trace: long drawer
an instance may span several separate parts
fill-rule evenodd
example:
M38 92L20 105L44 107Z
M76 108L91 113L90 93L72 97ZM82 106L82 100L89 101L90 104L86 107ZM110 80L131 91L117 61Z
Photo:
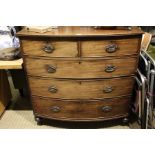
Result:
M31 78L29 78L29 82L32 95L39 96L54 98L71 99L95 99L110 98L118 96L127 95L132 93L133 88L135 80L134 77L127 77L125 78L118 78L108 79L102 80L104 79L98 80L67 80L51 79Z
M44 99L36 97L33 97L32 100L34 108L35 115L42 117L50 118L60 120L86 120L101 120L114 118L123 117L127 116L129 112L129 105L131 102L131 97L127 97L111 99L107 99L99 101L92 100L86 101L76 101L56 100L52 100L48 98Z
M36 40L22 40L23 53L27 55L45 57L77 57L79 52L82 57L104 57L129 55L138 54L139 50L139 44L140 40L139 38L125 39L118 39L114 40L108 39L104 40L80 41L56 41L45 38L46 39Z
M84 60L74 60L70 59L66 60L58 59L40 59L26 58L25 61L28 75L35 76L47 77L58 78L107 78L123 76L135 74L135 73L137 66L137 57L122 57L124 58L112 59L104 59L96 60L98 59Z

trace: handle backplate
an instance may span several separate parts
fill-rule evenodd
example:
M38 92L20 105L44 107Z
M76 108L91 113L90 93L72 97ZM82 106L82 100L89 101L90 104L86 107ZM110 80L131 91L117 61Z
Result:
M116 69L117 68L113 65L107 65L105 68L105 72L110 73L110 72L114 72Z
M48 91L52 93L57 93L58 90L57 89L55 86L52 86L48 88Z
M43 47L43 51L47 53L52 53L54 50L55 49L53 45L49 44L47 44Z
M117 44L113 43L110 44L105 47L106 52L108 53L112 53L116 52L118 48Z
M49 73L55 73L56 71L56 67L51 65L46 65L47 71Z
M61 108L58 106L52 106L51 109L53 112L60 112Z
M103 112L110 112L112 109L112 107L110 106L103 106L102 109Z
M113 91L113 87L111 86L106 86L103 90L104 93L111 93Z

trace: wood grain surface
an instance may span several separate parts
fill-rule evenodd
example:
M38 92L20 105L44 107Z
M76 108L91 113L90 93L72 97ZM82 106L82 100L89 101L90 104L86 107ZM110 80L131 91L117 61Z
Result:
M115 40L111 40L93 41L85 41L81 42L81 45L82 57L97 57L114 56L118 56L129 55L138 54L139 52L139 45L140 39L136 38L134 39L127 39ZM117 49L112 52L110 52L106 51L110 45L115 45Z
M29 32L25 29L24 29L17 33L17 36L22 37L93 37L116 36L128 36L139 35L139 36L143 34L143 31L141 30L137 27L132 27L132 29L131 30L125 29L116 29L112 30L100 29L97 30L89 26L59 26L58 29L54 29L49 32L43 33Z
M32 100L34 107L35 116L36 115L42 117L50 118L60 120L67 120L80 121L84 120L84 121L88 120L92 121L93 120L102 120L116 118L124 117L128 116L129 110L129 105L131 101L131 97L127 97L121 98L111 99L100 101L64 101L52 100L48 98L47 99L43 99L35 97L33 97ZM109 107L109 111L108 109Z
M127 58L113 59L107 59L109 60L103 59L99 60L95 59L87 60L67 60L63 59L59 60L53 59L48 60L42 59L25 58L26 67L28 75L35 76L47 77L58 78L106 78L122 76L134 74L136 70L138 61L136 57L125 57ZM106 72L106 70L108 66L112 66L115 70L111 72ZM55 68L55 72L53 73L49 73L48 70L53 67Z
M23 49L23 53L27 55L38 56L55 57L77 57L78 55L78 51L77 42L69 41L71 42L60 41L58 42L45 39L45 40L38 41L34 40L24 40L20 41L22 42ZM52 52L50 53L45 52L44 49L48 45L53 47L54 48Z
M2 61L1 59L0 64L0 69L22 69L23 60L21 57L20 59L8 61Z
M32 95L47 97L55 98L72 99L99 99L116 97L117 96L128 95L132 92L135 80L133 77L129 77L125 78L108 79L102 80L104 79L98 80L61 80L47 79L33 78L29 78L30 90L31 88Z

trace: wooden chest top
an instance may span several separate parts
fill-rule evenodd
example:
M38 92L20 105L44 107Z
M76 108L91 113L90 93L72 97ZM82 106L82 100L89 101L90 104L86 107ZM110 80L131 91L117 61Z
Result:
M126 36L141 35L143 34L143 30L142 32L138 27L132 27L131 31L126 28L119 28L119 27L115 29L111 30L105 29L95 29L91 27L83 26L61 26L57 29L54 29L48 32L44 33L30 32L25 29L24 29L17 33L18 36L21 37L30 36L34 36L39 37L37 36L48 37L91 37L98 37L103 36L101 37L112 36Z

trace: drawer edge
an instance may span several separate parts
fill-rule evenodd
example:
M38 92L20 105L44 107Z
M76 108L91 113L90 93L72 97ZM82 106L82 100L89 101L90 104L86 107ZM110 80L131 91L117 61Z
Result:
M34 98L38 98L42 99L49 100L49 99L53 101L79 101L79 99L69 99L55 98L46 97L42 96L33 95L30 97ZM111 99L117 99L127 97L127 98L131 98L132 96L132 94L128 94L126 95L118 96L110 98L95 99L87 100L89 99L81 99L81 101L103 101Z
M118 96L114 96L111 98L99 98L85 99L76 99L62 98L54 98L42 96L36 95L31 95L32 98L38 98L48 100L48 99L54 101L67 101L65 102L70 101L82 101L80 102L85 101L101 101L110 100L122 98L126 97L131 98L132 96L132 94L125 94L127 95Z
M62 118L58 117L60 118L55 117L57 118L52 117L52 119L50 116L46 115L41 115L37 113L34 113L36 117L40 117L49 119L53 120L64 121L70 121L79 122L77 121L86 122L101 121L117 119L127 117L129 116L129 113L124 114L120 115L116 115L112 117L104 117L90 118L85 118L87 119L83 118L79 119L78 117L78 119L74 118L60 117Z

